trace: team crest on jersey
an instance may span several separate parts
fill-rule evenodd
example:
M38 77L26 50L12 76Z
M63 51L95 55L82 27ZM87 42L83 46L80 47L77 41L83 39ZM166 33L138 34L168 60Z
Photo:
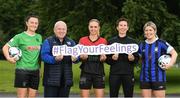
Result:
M37 37L36 40L37 42L41 42L40 41Z
M71 42L67 42L67 45L71 45Z
M58 42L54 41L53 40L53 44L56 44Z
M158 52L158 47L155 47L155 52Z
M145 49L143 49L142 52L145 52Z

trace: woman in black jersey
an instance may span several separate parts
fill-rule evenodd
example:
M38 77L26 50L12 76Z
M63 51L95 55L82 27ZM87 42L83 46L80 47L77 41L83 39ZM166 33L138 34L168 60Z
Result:
M137 53L130 54L126 54L122 53L124 54L116 54L108 55L107 63L110 65L110 74L109 79L110 93L110 97L118 97L120 86L122 85L125 98L126 97L133 97L134 78L134 63L138 61L138 57L139 58ZM125 44L136 44L135 40L131 38L126 35L127 32L129 27L128 26L128 22L126 18L119 18L121 19L117 20L116 26L118 33L118 35L112 38L108 41L108 44L118 43Z
M84 54L79 56L82 62L81 67L80 65L81 71L80 82L79 86L81 90L81 97L89 97L89 92L92 86L93 86L96 98L97 97L103 97L104 95L105 82L104 75L104 68L103 63L106 59L106 55L102 54L103 55L88 55ZM99 36L100 30L100 24L98 20L96 19L91 19L89 22L88 28L89 30L89 35L81 38L79 41L79 44L86 46L96 46L100 44L107 44L107 40Z

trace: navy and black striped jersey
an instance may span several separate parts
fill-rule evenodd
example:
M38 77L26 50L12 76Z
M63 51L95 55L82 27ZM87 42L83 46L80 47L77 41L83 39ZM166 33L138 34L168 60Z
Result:
M143 82L165 82L166 80L166 75L165 71L161 69L158 65L158 59L161 55L165 54L169 54L170 52L173 48L172 46L165 41L161 40L157 38L156 41L150 44L146 41L140 43L139 45L139 49L138 53L139 53L142 59L142 64L140 76L140 81Z

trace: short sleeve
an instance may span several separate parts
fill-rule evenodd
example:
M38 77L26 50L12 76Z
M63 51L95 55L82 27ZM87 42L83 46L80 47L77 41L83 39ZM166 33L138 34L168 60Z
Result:
M169 54L172 49L175 49L167 42L165 42L165 46L163 47L166 47L166 53L168 53Z
M19 35L15 35L13 38L12 37L8 43L9 46L12 47L18 47L19 46L19 42L20 36Z

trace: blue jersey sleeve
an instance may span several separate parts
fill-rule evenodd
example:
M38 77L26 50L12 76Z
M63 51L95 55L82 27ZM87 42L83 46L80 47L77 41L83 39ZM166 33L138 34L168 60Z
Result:
M51 64L55 64L56 63L55 58L52 54L48 40L45 40L42 45L41 50L41 57L42 61L44 61L46 63Z
M163 42L161 46L162 48L163 49L167 52L165 53L170 53L170 52L173 48L169 43L164 41L164 44Z

